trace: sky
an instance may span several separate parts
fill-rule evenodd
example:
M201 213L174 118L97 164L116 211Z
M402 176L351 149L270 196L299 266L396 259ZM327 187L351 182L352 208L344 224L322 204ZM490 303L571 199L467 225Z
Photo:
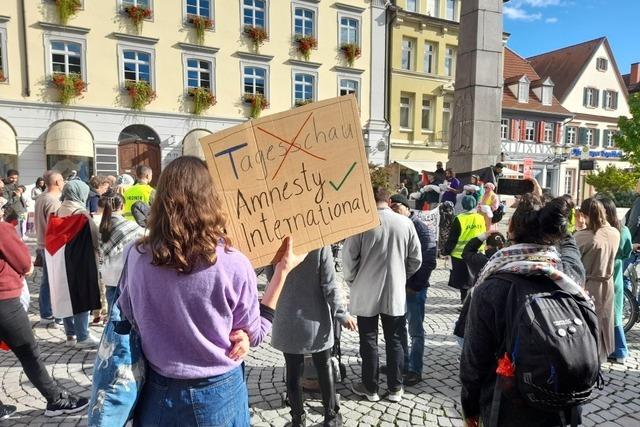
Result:
M528 57L604 36L608 38L621 74L629 73L631 63L640 62L640 0L512 0L504 5L504 31L511 34L507 45L523 57Z

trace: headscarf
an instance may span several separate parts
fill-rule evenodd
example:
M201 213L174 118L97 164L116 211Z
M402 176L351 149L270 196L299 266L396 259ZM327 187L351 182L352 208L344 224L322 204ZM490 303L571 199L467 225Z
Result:
M492 182L487 182L486 184L485 182L485 187L490 187L488 188L490 191L494 191L495 189L495 184L491 183Z
M62 201L69 201L85 205L89 195L90 189L88 185L83 182L79 180L72 180L65 184L62 191Z
M476 208L477 203L476 199L472 196L467 195L463 197L461 202L462 206L463 209L468 212Z

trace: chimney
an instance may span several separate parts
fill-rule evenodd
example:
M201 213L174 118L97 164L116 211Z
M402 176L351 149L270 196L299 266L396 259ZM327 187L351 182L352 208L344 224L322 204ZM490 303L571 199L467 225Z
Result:
M630 80L630 84L636 84L640 83L640 63L635 63L631 65Z

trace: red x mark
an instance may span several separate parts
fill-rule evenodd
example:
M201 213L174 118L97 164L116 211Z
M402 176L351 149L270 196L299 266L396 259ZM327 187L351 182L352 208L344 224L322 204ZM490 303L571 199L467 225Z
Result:
M314 114L310 112L310 114L301 126L299 130L291 142L287 141L284 139L260 127L258 129L267 134L289 145L288 149L285 153L281 162L274 174L273 179L275 179L286 159L288 155L292 148L297 148L301 151L311 156L320 160L327 160L324 158L316 155L304 149L299 145L295 143L300 134L307 123L312 116Z

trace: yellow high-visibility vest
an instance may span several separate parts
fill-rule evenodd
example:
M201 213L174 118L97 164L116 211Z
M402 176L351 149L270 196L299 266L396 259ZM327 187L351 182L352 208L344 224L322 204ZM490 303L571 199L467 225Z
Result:
M451 254L452 258L462 259L462 254L465 246L471 239L485 232L486 228L485 220L483 216L476 212L467 212L456 216L460 223L461 228L461 232L456 245Z
M124 196L125 201L124 212L124 217L129 220L134 221L134 219L131 212L131 208L134 203L138 201L142 201L147 204L151 204L150 203L151 196L154 190L150 185L146 184L136 184L131 187L125 191Z

